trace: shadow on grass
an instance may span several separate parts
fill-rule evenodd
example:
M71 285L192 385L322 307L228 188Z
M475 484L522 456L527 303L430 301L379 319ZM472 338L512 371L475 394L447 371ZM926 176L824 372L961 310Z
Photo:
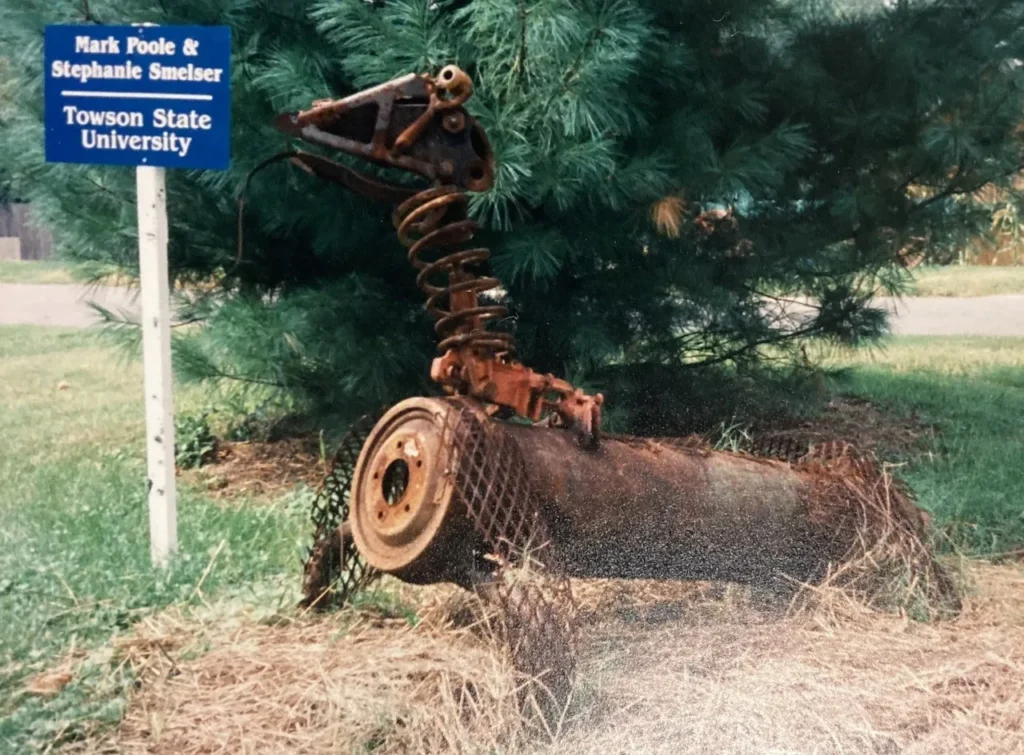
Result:
M936 426L940 431L924 452L909 460L900 474L912 485L921 506L930 511L955 545L976 554L991 556L1020 550L1024 545L1024 472L1021 468L1021 419L1024 415L1024 370L1012 366L973 370L970 374L950 375L933 372L897 372L871 367L859 367L846 371L833 382L837 389L870 399L897 412L914 413L921 422Z

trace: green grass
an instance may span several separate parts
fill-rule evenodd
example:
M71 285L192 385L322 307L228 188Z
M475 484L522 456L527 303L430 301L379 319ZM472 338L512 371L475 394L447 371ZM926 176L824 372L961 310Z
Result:
M1024 548L1024 343L1024 338L959 338L903 337L890 339L884 351L833 360L831 366L845 368L834 381L837 389L869 398L904 415L916 414L920 421L937 426L941 431L931 452L913 460L902 473L915 490L921 503L961 546L979 554L999 554Z
M1008 267L957 265L958 266L924 267L915 269L913 273L913 286L909 294L913 296L971 297L1005 294L1013 294L1024 293L1024 266Z
M89 332L18 326L0 328L0 752L27 752L77 737L119 720L132 679L111 655L111 639L148 614L172 604L221 601L253 591L265 608L284 593L264 586L297 585L299 548L305 535L308 501L298 498L271 506L218 507L196 490L182 489L179 501L180 554L166 572L150 568L144 477L141 365L123 361ZM902 472L939 523L952 527L959 542L977 552L998 553L1024 546L1024 474L1021 470L1024 406L1024 339L898 338L889 340L884 351L830 359L835 389L864 396L905 415L913 413L942 430L931 453L915 459ZM59 695L44 699L24 691L29 678L84 650L94 654ZM190 388L177 392L176 408L181 415L202 409L209 398Z
M146 614L176 602L192 602L283 574L296 576L305 512L287 506L219 507L194 490L182 489L179 496L179 553L167 571L150 567L144 469L141 365L123 362L87 332L18 326L0 328L0 750L21 753L77 735L97 721L116 722L124 699L114 679L131 682L101 666L96 675L77 678L53 699L27 695L25 682L72 652L100 648ZM198 405L200 395L183 390L176 408L186 412Z
M62 284L75 282L75 278L67 265L61 262L49 261L34 261L0 260L0 283L31 283Z

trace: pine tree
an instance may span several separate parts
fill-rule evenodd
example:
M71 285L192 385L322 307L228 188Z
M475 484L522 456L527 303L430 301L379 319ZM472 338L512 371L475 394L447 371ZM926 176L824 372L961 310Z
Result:
M4 132L13 110L14 77L11 72L9 62L0 55L0 133ZM0 146L0 205L16 200L17 192L13 184L11 165L13 158Z
M430 389L425 376L434 345L420 294L389 220L389 208L323 185L284 165L269 168L248 186L241 259L237 259L235 201L247 171L289 143L270 126L274 114L377 84L409 72L431 72L455 62L475 79L470 109L487 131L499 164L494 187L471 202L507 297L523 357L531 367L608 390L611 409L632 410L633 426L656 424L685 411L689 396L670 397L697 365L745 366L814 338L856 344L884 332L884 314L869 305L874 292L899 292L907 280L899 261L908 254L961 244L990 225L991 209L976 197L982 187L1006 187L1024 165L1024 9L1014 0L916 0L806 3L783 0L310 0L286 4L265 0L98 0L54 6L41 0L0 0L5 22L0 37L17 77L18 109L3 128L3 148L15 165L15 178L60 239L66 257L135 269L133 175L124 169L43 164L41 129L41 28L47 22L229 23L233 30L233 163L226 173L170 173L172 273L179 282L215 279L216 289L191 305L191 315L204 326L176 339L178 369L190 375L277 386L308 408L349 412ZM811 318L780 329L775 312L797 298L817 302ZM656 398L657 412L638 411Z

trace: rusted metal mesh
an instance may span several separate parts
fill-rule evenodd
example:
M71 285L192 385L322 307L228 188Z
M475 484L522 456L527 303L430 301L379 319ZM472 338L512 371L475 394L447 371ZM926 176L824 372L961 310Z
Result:
M567 701L575 674L577 611L570 584L559 563L558 556L529 478L527 467L518 447L499 422L488 421L466 407L452 401L444 432L445 444L455 459L454 491L480 539L484 557L496 566L492 579L483 590L497 609L498 629L518 669L532 679L533 701L547 709L562 707Z
M716 450L725 451L746 457L778 460L795 464L814 450L809 442L801 439L778 436L761 436L756 434L745 439L733 448L716 447L708 438L702 435L694 434L680 437L656 437L648 438L618 435L613 437L617 440L633 445L649 445L653 443L675 450L709 453Z
M868 503L857 506L849 506L849 510L857 516L857 524L862 530L873 531L895 526L908 535L920 537L923 532L922 512L915 505L913 492L905 483L891 475L872 453L863 450L846 441L831 441L809 446L808 451L793 462L793 469L819 475L851 489L871 492L860 496ZM823 495L822 506L834 506L843 497Z
M322 482L312 508L312 519L314 526L313 542L304 566L303 596L302 605L317 610L327 610L344 604L357 592L364 589L380 575L360 557L347 526L342 526L349 514L349 498L355 466L364 443L383 412L364 416L353 424L342 440L332 460L330 470Z
M922 616L953 616L962 609L960 588L953 572L935 555L930 520L927 514L916 506L912 490L903 482L891 475L887 466L879 462L874 455L844 441L833 441L815 445L792 466L809 480L804 492L807 515L809 523L827 523L836 544L843 546L835 555L830 572L820 582L840 585L849 593L858 593L866 603L903 608Z
M566 703L575 675L577 608L534 493L522 455L512 438L501 430L501 423L484 420L463 404L453 401L445 421L443 445L457 462L451 473L458 505L472 521L483 558L493 570L479 591L495 609L496 629L509 650L517 669L533 681L524 688L524 701L546 716ZM314 502L312 517L315 529L314 541L304 568L303 605L320 611L342 606L381 575L362 560L346 527L353 474L358 455L382 413L363 417L351 427L341 443Z

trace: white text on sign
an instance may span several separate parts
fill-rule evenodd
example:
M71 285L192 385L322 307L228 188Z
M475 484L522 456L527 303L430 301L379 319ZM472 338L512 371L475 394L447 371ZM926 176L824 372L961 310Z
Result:
M86 128L81 131L82 146L86 149L129 149L135 151L173 151L183 157L187 155L193 139L166 131L156 135L142 135L120 134L112 128L106 133L93 128ZM89 110L66 104L62 109L68 125L131 128L146 128L144 113L135 111ZM193 110L186 113L164 108L158 108L153 111L150 126L160 129L195 130L209 131L212 127L211 115L200 114Z
M48 162L152 166L226 169L230 147L231 30L226 26L76 25L47 25L44 46L46 149Z
M121 41L112 35L102 39L96 39L88 35L77 35L75 39L74 52L79 53L121 55ZM172 55L176 54L177 45L161 36L158 40L146 40L136 36L127 38L126 54L157 55ZM183 45L182 53L186 55L198 55L199 42L192 39L186 39Z
M129 61L121 64L104 64L98 61L91 61L85 64L74 64L67 60L54 60L51 65L51 77L56 78L72 78L84 84L91 80L142 80L143 68ZM147 78L151 81L182 81L219 83L224 73L223 69L197 66L190 63L184 66L169 66L153 61L147 68ZM177 54L178 48L174 42L161 37L155 40L145 40L138 37L128 37L126 45L126 54L170 56ZM85 35L75 36L74 52L101 55L122 55L121 41L111 35L101 40ZM192 39L186 39L182 45L181 54L188 56L198 55L199 43Z
M104 64L95 61L85 64L74 64L66 60L55 60L51 66L51 76L56 79L66 78L76 80L84 84L91 80L142 80L143 68L130 62L116 65ZM147 79L151 81L183 81L219 83L223 74L223 68L205 68L189 64L185 66L169 66L154 62L147 67Z

